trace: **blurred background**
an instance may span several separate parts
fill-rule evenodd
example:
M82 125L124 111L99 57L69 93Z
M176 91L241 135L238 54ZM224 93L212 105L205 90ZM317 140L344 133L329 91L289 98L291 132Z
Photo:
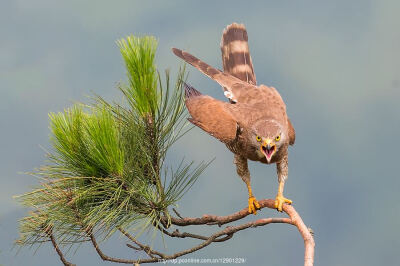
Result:
M157 59L159 70L170 68L174 74L182 62L171 53L171 46L185 49L211 65L222 68L219 44L223 28L233 22L245 23L248 31L250 47L258 83L276 87L287 104L288 113L296 130L296 145L290 149L289 161L290 171L285 191L306 224L314 230L316 245L315 265L399 265L400 235L399 179L400 91L400 1L258 1L97 1L3 0L0 5L0 165L0 265L62 265L50 244L44 244L39 249L15 248L12 243L18 236L17 221L28 211L18 206L12 196L31 190L39 181L25 173L45 163L44 149L49 149L48 113L61 111L76 101L88 102L87 95L95 93L110 99L122 98L115 83L126 80L124 66L115 41L130 34L156 36L159 40ZM196 161L216 159L180 203L179 210L185 216L199 216L206 213L226 215L245 207L247 203L247 190L232 164L233 156L223 145L196 127L174 146L167 161L174 166L183 156ZM238 233L228 242L215 244L185 258L211 258L232 257L245 258L247 265L301 265L303 260L303 241L293 226L275 224ZM278 186L275 167L251 163L253 192L257 198L274 198ZM191 66L188 82L201 92L224 100L221 88ZM87 243L66 253L67 258L78 265L111 265L102 261ZM111 241L101 244L107 254L128 258L142 256L125 247L123 237L115 236ZM167 241L166 248L157 239L154 245L169 253L198 242L187 240ZM267 209L258 213L257 218L280 215L275 211ZM194 230L205 233L212 229L206 227Z

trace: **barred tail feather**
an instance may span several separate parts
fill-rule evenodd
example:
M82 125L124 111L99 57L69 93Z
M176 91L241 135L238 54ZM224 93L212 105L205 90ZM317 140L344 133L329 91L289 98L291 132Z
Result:
M248 44L248 37L246 29L244 25L242 24L233 23L233 24L227 26L223 33L220 46L221 46L222 58L224 72L232 75L242 80L251 84L256 85L256 79L250 54Z

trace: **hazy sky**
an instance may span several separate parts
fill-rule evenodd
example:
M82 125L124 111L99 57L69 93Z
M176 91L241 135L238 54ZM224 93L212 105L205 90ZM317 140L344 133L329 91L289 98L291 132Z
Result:
M305 221L315 231L316 251L316 265L334 266L343 265L399 265L400 236L399 175L400 96L400 1L143 1L96 1L4 0L0 5L0 119L1 123L0 154L1 173L0 202L0 265L61 265L51 245L43 245L35 254L34 249L22 249L17 255L12 243L18 236L17 221L27 213L15 203L11 196L29 191L38 181L24 173L43 164L45 159L42 147L48 148L48 113L62 110L76 101L87 101L86 96L93 92L109 99L122 97L115 88L117 82L125 80L124 67L115 41L130 34L156 36L159 40L157 63L160 70L170 67L173 73L182 62L169 51L172 46L185 49L212 65L221 68L221 58L219 44L223 28L233 22L245 23L248 31L250 48L258 82L276 87L287 104L288 112L296 130L296 145L290 149L289 175L284 194L294 201L294 205ZM225 146L198 129L194 129L175 146L168 160L173 166L182 156L198 161L217 158L181 202L179 208L185 216L199 216L205 213L225 215L247 206L247 189L235 172L232 155ZM270 225L238 233L228 242L213 245L186 258L242 257L247 259L247 265L302 265L303 243L297 231L287 225ZM259 199L274 197L278 186L275 167L250 163L254 195ZM223 100L220 86L189 66L189 83L204 93ZM100 260L89 245L84 245L77 251L66 254L70 261L79 265L110 265ZM124 247L125 240L117 236L109 243L104 244L105 253L132 259L138 254ZM195 241L176 240L169 242L166 252L170 253ZM256 218L277 216L276 210L262 210ZM204 233L211 229L206 227L197 230Z

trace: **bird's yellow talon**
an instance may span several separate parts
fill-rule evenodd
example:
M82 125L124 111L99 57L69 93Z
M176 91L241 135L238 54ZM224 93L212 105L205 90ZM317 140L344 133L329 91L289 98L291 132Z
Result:
M256 209L260 209L260 205L256 199L254 202L254 206L255 204Z
M258 202L254 196L250 196L252 197L249 197L248 202L248 209L249 213L254 214L254 215L257 214L257 209L260 209L260 206Z
M282 208L284 203L291 204L292 202L291 200L284 197L282 196L284 195L277 195L275 201L275 206L274 206L278 211L282 212Z

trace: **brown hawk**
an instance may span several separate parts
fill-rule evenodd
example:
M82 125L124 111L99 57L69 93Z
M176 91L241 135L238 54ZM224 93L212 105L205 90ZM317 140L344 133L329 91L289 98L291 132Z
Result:
M173 48L174 54L181 58L221 85L224 91L224 95L229 99L230 103L217 100L201 93L189 85L185 83L185 103L191 116L188 120L225 144L229 150L233 152L238 174L247 185L249 197L248 204L249 212L255 214L260 206L252 193L250 182L250 176L247 159L267 164L276 163L279 184L279 188L275 201L275 208L281 212L283 203L291 204L293 202L283 196L284 184L288 174L288 146L295 143L295 131L286 113L286 106L279 93L275 88L262 85L257 86L251 58L249 53L247 32L244 25L234 23L226 27L223 33L221 43L222 58L224 71L216 69L203 62L189 53Z

